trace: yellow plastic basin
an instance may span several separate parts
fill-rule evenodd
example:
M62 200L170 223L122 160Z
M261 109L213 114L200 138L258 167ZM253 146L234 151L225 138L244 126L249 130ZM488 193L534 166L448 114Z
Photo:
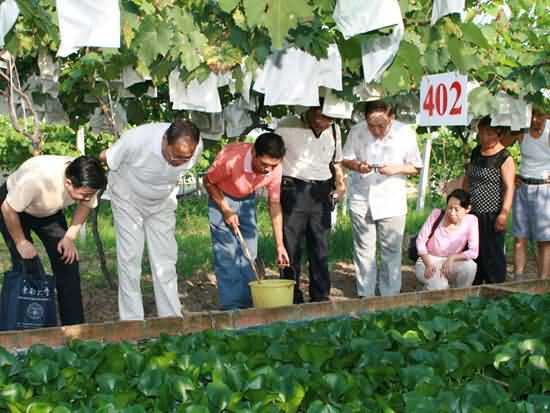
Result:
M260 282L256 281L249 282L254 306L257 308L270 308L289 305L293 304L293 293L295 281L283 279L267 279Z

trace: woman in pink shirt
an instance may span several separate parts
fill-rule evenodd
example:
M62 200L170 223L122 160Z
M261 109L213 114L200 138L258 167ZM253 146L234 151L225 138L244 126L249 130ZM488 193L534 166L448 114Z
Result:
M446 289L450 286L462 288L472 285L476 272L477 266L474 260L478 257L479 235L477 218L473 215L468 214L471 207L470 195L462 189L457 189L450 193L447 199L447 206L446 210L434 209L420 230L416 243L419 258L416 264L416 276L419 281L424 284L427 290L433 290ZM431 237L432 229L435 224L438 225ZM443 214L442 219L437 219Z

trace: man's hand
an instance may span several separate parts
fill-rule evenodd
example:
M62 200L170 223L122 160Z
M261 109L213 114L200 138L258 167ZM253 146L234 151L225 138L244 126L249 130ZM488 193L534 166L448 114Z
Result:
M239 227L240 224L238 215L231 209L230 209L223 211L224 220L227 225L231 228L234 233L236 233L236 231Z
M358 172L362 174L365 174L370 172L371 171L371 167L365 162L359 162L358 168L357 171Z
M18 252L23 259L31 259L37 256L37 252L34 246L29 240L26 239L16 244L16 248Z
M287 252L284 246L281 246L277 247L277 264L280 268L284 267L288 267L290 264L290 260Z
M400 165L385 165L378 168L378 173L382 174L383 175L390 176L397 175L402 173L402 166Z
M75 246L73 240L66 236L58 243L57 250L61 255L61 258L65 264L72 264L75 260L79 262L79 256Z
M507 214L501 212L497 217L495 223L495 229L497 232L501 232L505 231L507 223Z
M346 189L345 185L339 185L337 184L334 191L331 193L331 197L332 195L336 201L338 201L342 200L344 195L346 191Z

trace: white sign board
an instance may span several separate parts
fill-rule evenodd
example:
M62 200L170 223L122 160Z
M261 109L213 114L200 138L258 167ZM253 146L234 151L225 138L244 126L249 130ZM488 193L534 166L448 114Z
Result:
M467 76L460 75L454 72L450 72L442 74L425 76L421 80L420 101L420 108L419 125L424 126L436 126L447 125L452 126L468 124L467 80Z

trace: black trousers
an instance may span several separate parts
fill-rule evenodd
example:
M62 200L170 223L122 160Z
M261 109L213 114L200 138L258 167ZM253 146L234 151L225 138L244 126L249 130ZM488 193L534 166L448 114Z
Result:
M329 244L329 238L331 223L331 213L329 201L331 186L329 181L307 182L288 177L283 177L281 188L281 201L283 212L283 234L285 247L289 255L291 265L282 271L282 278L295 280L294 303L300 303L304 301L299 282L301 269L302 244L305 239L309 266L309 292L311 301L328 301L330 290L330 276L328 266Z
M476 276L473 284L477 285L485 283L501 283L505 281L506 275L506 258L504 249L505 241L505 232L496 232L495 227L497 213L485 213L481 214L475 213L478 219L479 229L479 255L476 260L477 266Z
M79 324L84 322L84 314L82 302L80 282L79 266L77 260L71 264L66 264L62 261L61 256L57 250L57 245L67 231L67 223L62 210L49 217L40 218L24 213L18 213L25 237L32 242L31 231L35 233L42 242L48 254L55 279L61 325ZM16 248L15 242L9 233L1 213L0 214L0 229L10 253L13 268L18 268L22 259ZM5 183L0 189L0 206L5 201L7 190Z

